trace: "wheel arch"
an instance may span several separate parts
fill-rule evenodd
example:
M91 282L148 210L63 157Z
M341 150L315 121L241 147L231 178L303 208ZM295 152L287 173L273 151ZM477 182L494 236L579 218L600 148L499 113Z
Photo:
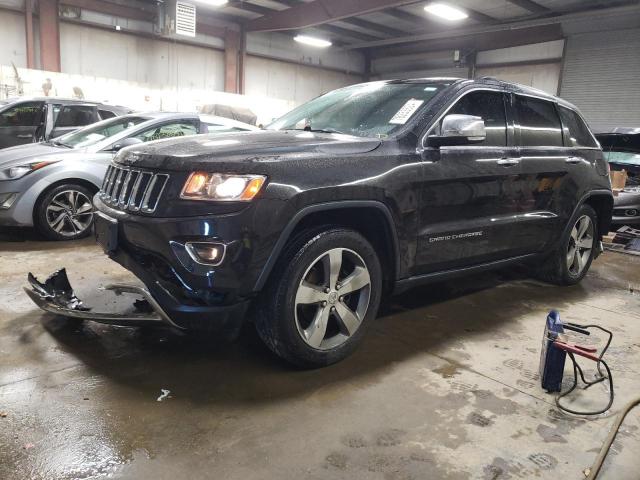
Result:
M598 226L598 237L601 237L607 234L610 228L612 213L614 202L612 193L607 191L608 192L594 192L581 202L590 206L596 211Z
M374 200L350 200L317 204L308 206L302 209L288 222L277 241L253 288L255 292L262 290L267 281L287 242L302 230L323 225L340 226L352 228L365 236L372 244L376 250L382 264L383 272L392 272L385 276L385 287L389 287L395 282L399 269L399 247L396 229L390 209L382 202ZM374 235L378 228L382 228L382 235Z
M43 199L49 191L61 185L70 184L78 184L92 191L94 195L99 191L100 187L93 182L84 178L76 177L71 177L58 180L46 186L38 195L34 204L33 212L32 212L34 224L35 224L37 213Z
M598 238L607 233L610 227L613 204L613 193L609 190L594 190L584 195L576 205L567 223L563 229L562 234L559 239L565 238L573 226L579 209L584 205L588 205L594 209L597 215L598 229L597 234ZM560 240L556 243L559 244Z

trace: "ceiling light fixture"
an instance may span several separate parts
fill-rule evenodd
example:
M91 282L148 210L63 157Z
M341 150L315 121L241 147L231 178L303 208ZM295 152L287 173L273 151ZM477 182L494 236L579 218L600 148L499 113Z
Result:
M219 7L228 3L228 0L199 0L200 2L211 6L218 7Z
M321 48L325 48L331 46L332 44L330 41L314 37L307 36L303 35L298 35L294 37L294 41L301 43L312 46Z
M449 5L442 3L431 3L424 7L425 11L434 15L450 21L455 21L464 19L469 17L464 11Z

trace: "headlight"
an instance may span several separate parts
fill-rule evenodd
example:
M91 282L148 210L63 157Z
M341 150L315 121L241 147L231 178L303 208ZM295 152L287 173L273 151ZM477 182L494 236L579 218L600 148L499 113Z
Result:
M182 190L180 197L184 199L197 200L220 201L251 201L261 189L267 177L260 175L242 175L220 174L201 172L194 172L189 177Z
M34 171L54 163L57 163L57 161L44 161L40 162L36 162L12 167L3 171L1 179L7 180L11 180L18 179Z

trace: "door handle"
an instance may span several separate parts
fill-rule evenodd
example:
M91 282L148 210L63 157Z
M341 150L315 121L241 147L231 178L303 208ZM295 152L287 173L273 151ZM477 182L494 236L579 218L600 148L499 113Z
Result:
M21 138L23 139L28 138L32 138L33 136L33 134L20 134L16 135L17 138Z
M571 156L566 159L565 162L569 164L577 164L583 162L584 159L580 157Z
M507 167L516 165L520 163L520 159L514 158L502 158L497 161L497 165L501 165Z

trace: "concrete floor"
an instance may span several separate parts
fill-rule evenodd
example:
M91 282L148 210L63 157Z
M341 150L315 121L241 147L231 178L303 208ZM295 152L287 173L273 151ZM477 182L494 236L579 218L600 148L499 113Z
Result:
M295 371L269 354L249 330L236 344L222 346L169 331L110 327L89 323L77 329L36 309L21 290L29 270L42 277L65 265L80 298L88 298L98 284L129 280L129 274L105 258L91 240L58 244L27 240L19 233L15 242L0 242L0 413L0 479L154 478L283 479L455 479L584 478L582 471L592 463L618 409L640 392L638 368L640 361L640 259L615 253L603 254L581 286L560 289L530 280L519 271L488 274L414 290L390 302L358 352L341 364L317 371ZM608 358L614 373L616 399L611 415L588 420L563 416L554 406L553 396L543 393L536 373L544 318L551 307L559 308L565 320L601 323L616 332ZM640 415L636 412L629 417L616 441L601 479L636 480L640 469ZM603 385L575 393L582 407L597 407L607 402ZM162 389L170 390L169 397L157 402Z

